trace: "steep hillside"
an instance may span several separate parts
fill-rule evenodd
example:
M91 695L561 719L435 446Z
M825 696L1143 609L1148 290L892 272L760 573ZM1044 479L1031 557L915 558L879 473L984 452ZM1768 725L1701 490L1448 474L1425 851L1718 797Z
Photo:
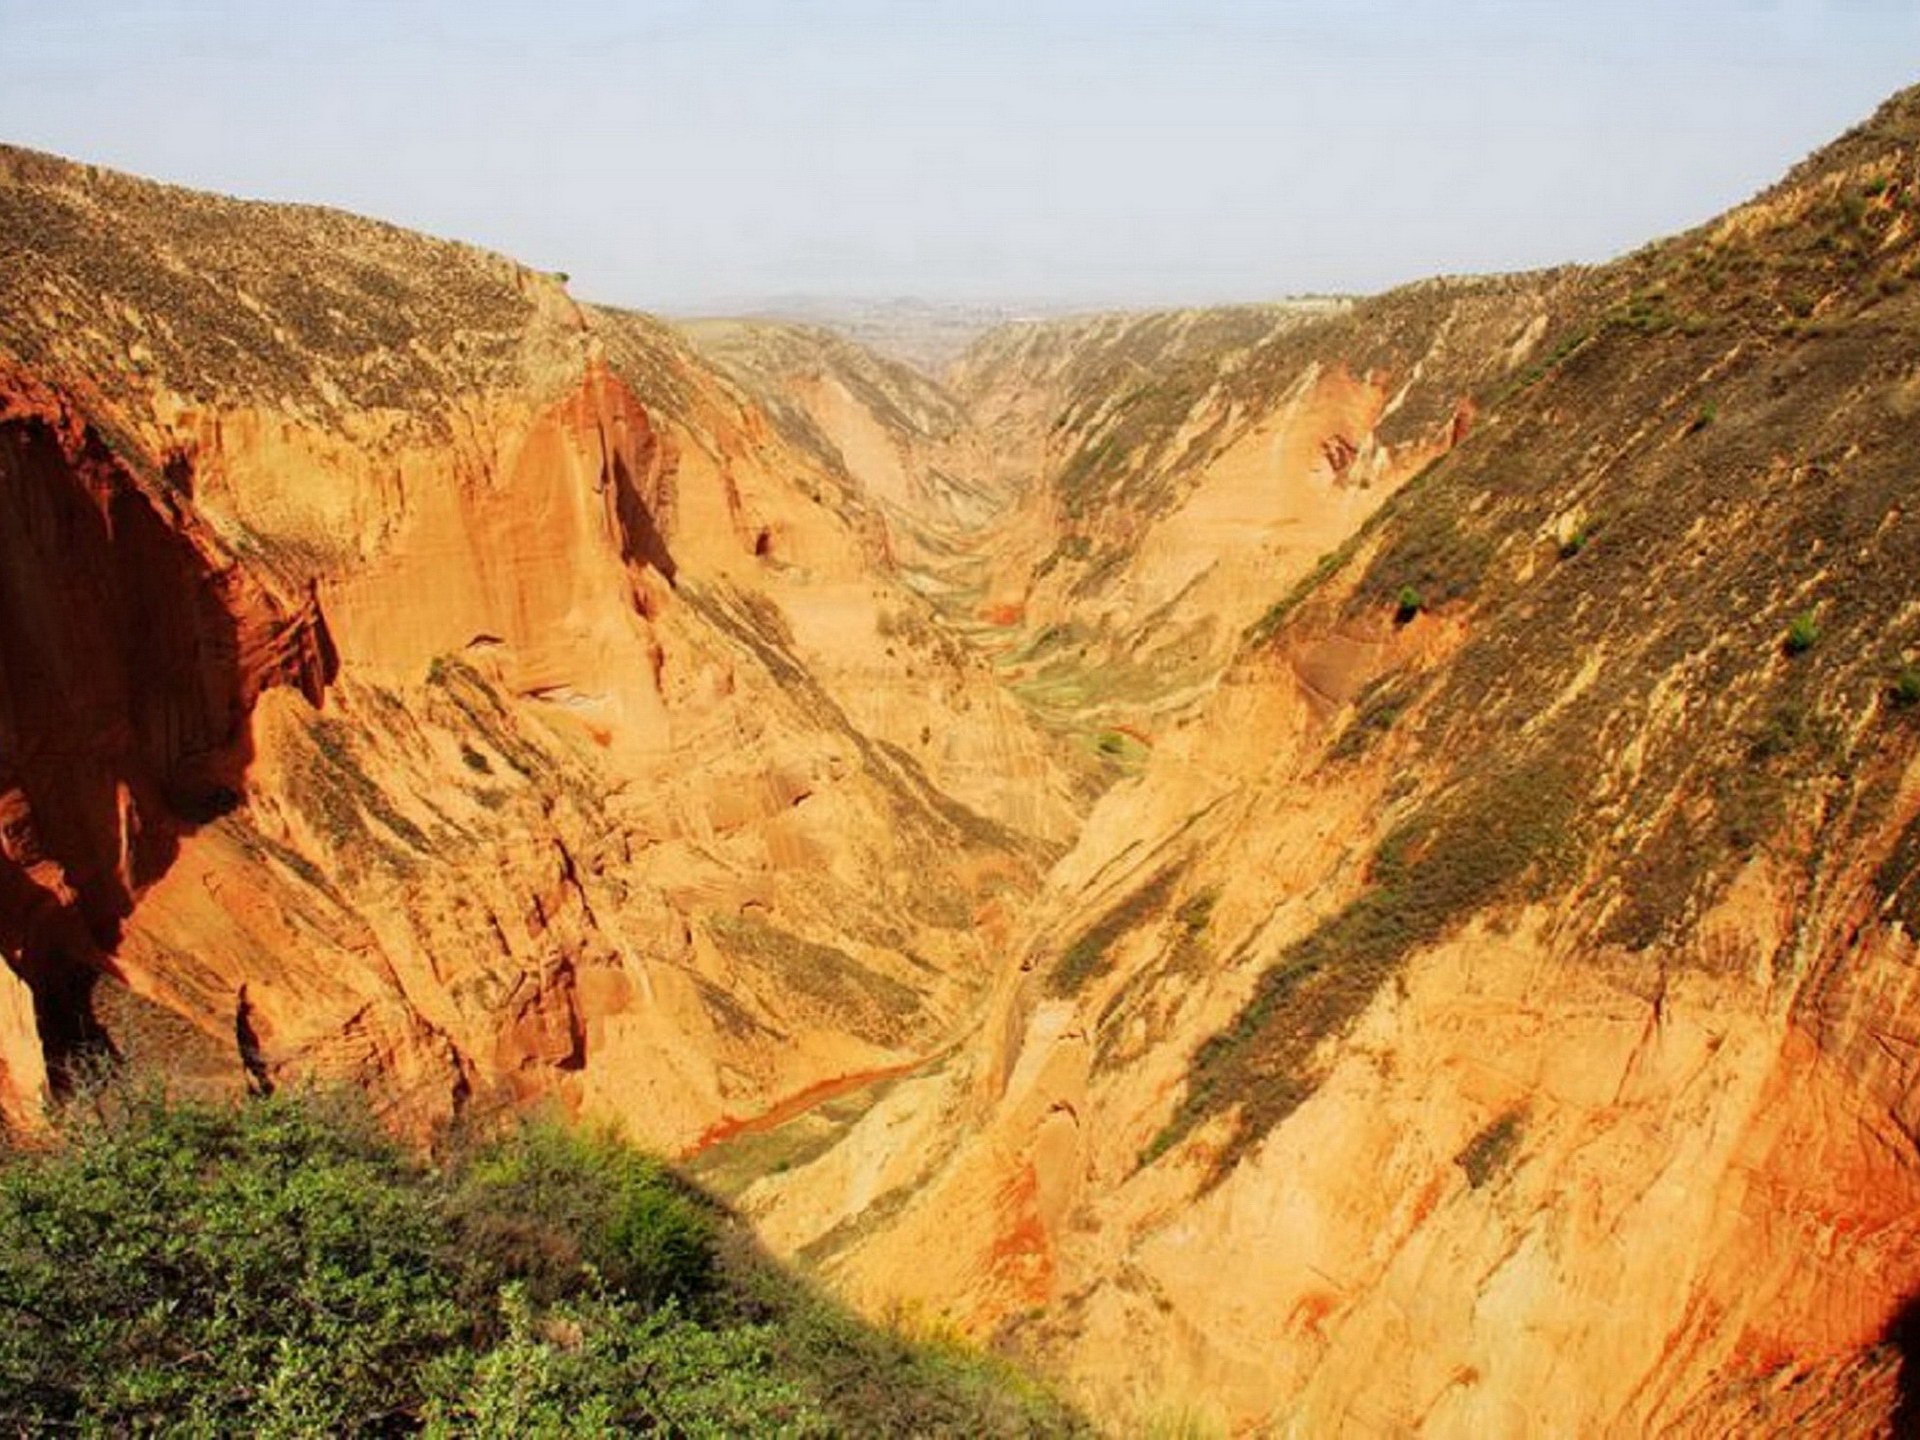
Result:
M574 306L558 282L496 257L330 212L224 201L9 150L0 161L0 576L0 781L7 1108L22 1117L75 1048L100 1043L236 1085L315 1075L362 1081L411 1129L465 1107L551 1096L675 1149L847 1077L914 1063L962 1026L993 944L1048 851L1017 827L1047 786L1040 746L994 688L987 670L923 623L896 623L887 661L916 694L871 725L854 719L874 665L856 633L927 608L892 580L879 516L656 321ZM922 762L937 731L950 770L974 769L980 812L932 783Z
M1401 292L1255 346L1379 376L1458 316L1452 371L1380 446L1422 440L1419 475L1290 588L1280 573L1230 613L1255 617L1224 680L1100 804L1062 862L983 1046L944 1073L900 1086L838 1146L747 1189L742 1200L776 1242L815 1256L868 1302L934 1302L1062 1367L1116 1420L1180 1398L1223 1421L1325 1431L1882 1433L1901 1395L1906 1303L1920 1285L1914 833L1920 822L1920 545L1912 501L1920 99L1912 94L1720 223L1596 271ZM1078 491L1093 462L1054 471L1049 504L1095 516L1165 513L1152 466L1188 429L1180 413L1126 440L1108 480ZM851 1179L901 1155L870 1205L837 1209Z
M1469 431L1473 396L1544 321L1555 278L1430 284L1356 304L1325 302L1104 318L1019 327L988 337L957 367L953 378L1001 455L1026 467L1023 504L1003 528L994 595L1021 624L1003 660L1012 684L1042 714L1100 737L1116 733L1147 742L1217 677L1273 587L1289 585L1363 522L1397 486Z
M973 441L970 418L959 401L937 382L900 363L888 360L822 329L769 322L706 320L685 323L681 328L706 357L756 397L796 445L814 455L828 470L859 482L859 492L911 526L945 518L948 524L977 523L997 512L999 497L982 489L977 478L984 457Z

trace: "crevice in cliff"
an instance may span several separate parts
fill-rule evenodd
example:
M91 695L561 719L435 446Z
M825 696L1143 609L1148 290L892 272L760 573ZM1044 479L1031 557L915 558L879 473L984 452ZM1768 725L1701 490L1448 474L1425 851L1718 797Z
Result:
M235 1042L241 1065L247 1077L249 1092L258 1095L271 1095L274 1086L263 1043L255 1022L255 1010L249 998L247 985L242 984L237 991L234 1021Z
M1920 1294L1915 1294L1902 1303L1884 1332L1884 1342L1893 1348L1899 1359L1896 1405L1891 1416L1890 1433L1896 1437L1920 1437Z
M657 572L671 585L675 584L679 568L668 547L663 530L642 490L624 446L609 436L605 418L596 422L602 467L599 488L610 496L622 561L643 564ZM650 478L657 478L663 467L660 443L649 429L643 429L637 461Z
M70 1093L97 1060L118 1061L120 1052L96 1013L94 999L100 976L95 948L89 944L77 949L33 939L8 960L32 993L35 1024L50 1083L56 1094Z

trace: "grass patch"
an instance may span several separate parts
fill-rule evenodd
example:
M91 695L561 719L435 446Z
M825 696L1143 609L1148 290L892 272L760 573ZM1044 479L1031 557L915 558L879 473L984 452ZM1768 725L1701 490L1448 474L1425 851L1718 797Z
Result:
M1524 1113L1517 1108L1506 1112L1489 1123L1472 1138L1454 1161L1464 1172L1471 1189L1479 1190L1503 1174L1511 1165L1524 1131Z
M1183 938L1190 941L1197 939L1209 928L1218 897L1215 890L1206 890L1192 896L1180 906L1174 916Z
M1701 791L1712 800L1707 807L1684 807L1665 815L1618 868L1622 898L1599 933L1602 940L1637 952L1672 940L1702 908L1739 863L1750 857L1775 831L1796 785L1806 776L1819 773L1839 755L1843 740L1832 723L1797 701L1778 702L1744 734L1732 760L1716 764L1701 780ZM1692 783L1681 773L1669 783L1683 789Z
M409 874L431 846L423 830L396 809L384 790L368 775L360 762L351 727L339 721L318 717L305 730L311 749L294 763L289 779L289 799L337 853L363 853L396 874ZM375 825L391 839L376 834Z
M1104 1073L1130 1062L1147 1046L1165 1038L1186 993L1211 959L1207 941L1218 893L1210 888L1188 897L1174 913L1160 952L1151 964L1137 968L1104 1004L1095 1022L1095 1072Z
M907 985L865 966L842 949L798 936L753 914L737 915L717 913L707 916L706 925L715 942L729 954L748 961L781 984L817 1003L834 1022L863 1037L882 1043L896 1043L921 1010L921 996Z
M1352 714L1327 752L1329 760L1348 761L1358 759L1369 751L1378 739L1390 731L1414 701L1413 688L1403 676L1389 674L1378 678L1364 687L1355 698Z
M1593 331L1584 328L1572 331L1562 336L1539 361L1514 376L1490 398L1490 403L1497 405L1506 401L1544 380L1587 344L1593 337Z
M1106 766L1124 775L1137 774L1145 765L1151 754L1151 748L1135 736L1121 730L1108 729L1097 731L1083 739L1092 755Z
M1876 869L1873 881L1883 919L1900 922L1910 936L1920 936L1920 816L1916 816L1904 828L1887 856Z
M1496 550L1492 538L1466 519L1458 497L1449 505L1435 495L1398 513L1388 538L1361 586L1365 593L1387 597L1394 606L1396 622L1404 624L1423 610L1432 610L1473 595L1478 588Z
M1348 1028L1409 955L1489 903L1543 892L1572 860L1580 789L1576 772L1559 759L1543 757L1491 775L1389 834L1374 852L1367 890L1285 950L1262 974L1252 996L1230 1027L1204 1042L1190 1063L1186 1095L1174 1115L1141 1157L1149 1164L1215 1114L1235 1110L1238 1119L1214 1166L1216 1179L1313 1093L1319 1081L1311 1062L1320 1042Z
M472 730L523 779L534 782L555 778L553 761L523 737L509 705L480 672L456 656L442 655L430 661L426 678L436 695L444 698ZM462 762L476 773L491 773L491 761L473 746L462 741ZM478 757L488 768L484 771L469 757Z
M1111 968L1110 949L1124 935L1162 908L1178 875L1179 866L1170 866L1108 910L1063 952L1046 977L1046 992L1054 998L1075 995L1091 980Z

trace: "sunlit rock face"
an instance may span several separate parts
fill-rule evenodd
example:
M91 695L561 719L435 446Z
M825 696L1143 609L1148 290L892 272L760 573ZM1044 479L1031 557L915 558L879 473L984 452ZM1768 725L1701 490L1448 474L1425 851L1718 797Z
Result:
M370 1088L400 1127L423 1135L461 1109L553 1101L673 1150L815 1087L915 1059L944 1040L985 987L997 941L1077 816L1043 737L970 650L946 640L890 562L888 525L844 468L792 447L763 412L656 321L575 306L557 281L488 255L336 214L230 202L8 151L0 195L10 246L0 465L8 563L1 602L8 1113L24 1120L78 1052L100 1045L223 1085L347 1078Z

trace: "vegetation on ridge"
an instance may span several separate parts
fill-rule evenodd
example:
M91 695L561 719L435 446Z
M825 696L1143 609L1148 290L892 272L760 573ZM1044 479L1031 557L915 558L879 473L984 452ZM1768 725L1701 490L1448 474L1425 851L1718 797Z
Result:
M155 1091L104 1091L69 1109L54 1141L0 1152L0 1428L119 1433L545 1435L1018 1435L1079 1433L1083 1427L1063 1406L1008 1368L960 1349L916 1345L861 1324L768 1262L725 1214L657 1162L611 1139L536 1121L495 1140L461 1145L438 1167L414 1163L342 1099L271 1097L233 1105L177 1102Z

